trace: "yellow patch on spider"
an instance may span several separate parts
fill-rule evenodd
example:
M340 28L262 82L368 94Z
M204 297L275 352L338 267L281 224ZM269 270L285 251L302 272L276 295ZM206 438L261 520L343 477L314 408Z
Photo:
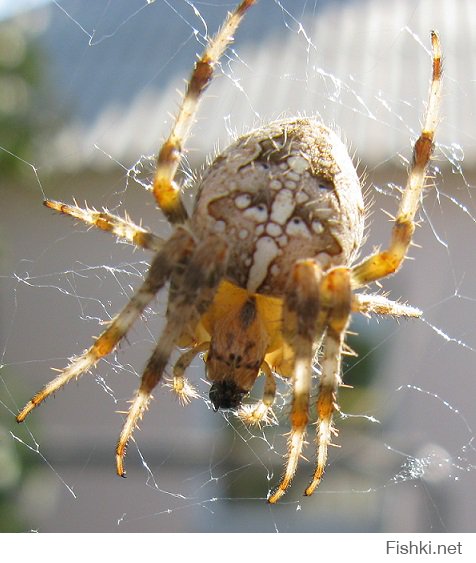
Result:
M244 305L251 297L255 297L258 316L254 323L247 331L247 335L267 342L264 360L273 371L288 378L292 373L293 353L290 347L283 338L281 319L284 299L250 292L226 280L221 282L214 300L211 306L203 316L195 329L195 338L197 342L209 341L211 337L217 330L217 324L232 323L236 324L239 332L239 315Z

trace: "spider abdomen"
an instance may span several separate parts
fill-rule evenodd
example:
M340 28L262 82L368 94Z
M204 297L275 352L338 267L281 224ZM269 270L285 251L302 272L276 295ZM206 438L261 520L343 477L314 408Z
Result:
M274 122L241 137L216 157L201 179L197 201L191 221L194 232L202 241L211 233L222 233L229 245L230 257L227 279L250 292L282 296L292 267L298 259L315 258L325 271L332 266L350 264L362 242L364 222L364 207L360 182L347 150L336 134L316 120L301 118Z

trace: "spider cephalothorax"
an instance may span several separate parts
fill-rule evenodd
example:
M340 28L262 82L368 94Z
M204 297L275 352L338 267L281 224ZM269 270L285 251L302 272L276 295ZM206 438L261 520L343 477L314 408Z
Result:
M189 80L182 104L171 132L159 151L152 189L158 206L175 229L169 240L163 240L143 228L111 214L46 200L45 204L156 253L146 277L129 302L88 350L82 353L27 403L17 417L19 423L41 402L71 380L81 376L114 349L166 282L170 280L166 323L142 376L141 383L126 415L116 449L117 473L125 476L123 463L127 444L150 401L152 391L162 379L175 347L186 348L173 367L172 387L184 404L197 394L183 375L194 357L202 351L205 355L207 376L211 384L209 397L214 409L235 409L248 424L270 421L276 389L274 373L289 379L292 389L288 451L284 474L268 502L277 502L290 485L300 457L309 420L315 358L319 361L317 404L317 458L315 472L305 494L310 495L319 483L327 461L327 451L335 431L332 421L341 379L341 360L346 332L352 313L376 313L394 316L419 316L419 310L391 301L383 296L353 292L397 271L407 254L431 156L441 93L441 56L438 36L432 32L433 70L429 99L422 132L415 144L406 187L402 191L389 245L354 265L362 241L364 225L364 205L360 181L346 149L335 133L314 118L289 118L260 127L235 141L211 163L201 178L193 213L189 218L174 178L182 156L182 148L194 119L200 97L210 81L215 66L253 0L244 0L230 13L217 35L210 39ZM266 377L262 398L254 407L239 407L244 396L250 391L260 373Z
M235 409L240 406L242 399L251 389L259 373L260 367L264 359L268 342L265 329L259 317L255 297L251 296L240 305L237 313L233 310L230 315L221 318L219 323L215 324L206 359L206 366L207 376L212 384L209 395L215 410L222 409Z

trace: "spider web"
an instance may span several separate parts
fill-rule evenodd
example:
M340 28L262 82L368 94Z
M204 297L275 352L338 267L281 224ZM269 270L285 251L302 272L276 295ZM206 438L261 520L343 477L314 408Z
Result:
M12 421L19 407L73 355L83 350L133 293L147 269L150 255L42 209L44 196L71 202L73 198L141 221L162 237L171 232L147 191L153 153L165 135L178 102L175 88L181 88L195 54L235 2L144 0L88 3L60 0L41 12L44 24L35 37L48 49L57 49L64 29L77 49L57 54L58 74L58 112L65 121L29 159L3 145L0 149L22 163L21 189L5 190L2 224L2 340L0 344L0 421L10 480L0 485L14 491L20 525L42 531L474 531L475 449L474 366L475 358L476 272L472 250L475 228L473 149L476 145L468 105L475 88L470 64L450 65L466 55L464 44L425 1L397 2L395 22L382 35L380 14L371 0L261 0L248 16L227 53L206 96L190 141L183 173L187 198L191 200L193 179L206 154L226 145L232 136L262 122L298 112L316 113L343 133L366 175L367 200L373 202L364 254L388 241L391 226L382 210L395 212L412 144L418 135L430 71L428 30L440 27L446 59L442 118L432 170L432 183L421 209L412 257L397 276L382 282L383 290L420 308L424 316L416 322L353 319L351 345L360 356L345 363L344 380L355 387L340 393L342 412L337 418L339 448L332 448L325 479L311 499L301 497L313 464L313 428L292 488L277 507L265 504L267 493L279 479L286 449L289 386L281 380L275 412L279 425L248 429L230 414L214 414L208 401L202 361L195 361L188 376L199 387L200 399L183 409L165 386L160 388L127 453L127 480L115 479L113 451L122 420L115 412L124 410L163 324L165 296L161 295L115 353L101 362L95 371L65 388L19 427ZM154 18L159 30L145 41L139 30ZM355 31L356 17L363 29ZM259 383L252 396L259 397Z

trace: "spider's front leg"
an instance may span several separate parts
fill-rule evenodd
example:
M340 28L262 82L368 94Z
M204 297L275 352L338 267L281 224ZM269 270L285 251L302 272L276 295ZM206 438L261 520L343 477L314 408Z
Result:
M290 485L295 473L304 442L306 429L309 419L309 402L311 390L313 362L315 343L322 335L322 327L320 311L320 283L322 275L320 267L313 260L299 262L294 266L286 294L283 312L283 326L284 336L294 351L294 366L292 383L293 387L293 398L290 416L291 430L289 437L287 459L283 475L279 484L272 494L268 498L268 502L275 503L283 496Z
M52 200L45 199L43 203L48 208L79 220L89 225L111 233L121 239L144 249L158 252L163 248L165 241L148 230L140 226L133 223L127 215L124 219L105 210L99 211L86 205L85 208Z
M245 424L256 425L260 425L261 423L268 424L275 421L275 417L272 408L276 394L276 382L272 370L266 361L264 361L260 368L260 372L266 377L265 381L262 398L257 404L251 405L242 405L238 412L238 415Z
M320 291L320 301L322 313L325 317L326 330L322 345L322 357L320 361L321 372L317 402L317 461L313 478L305 492L306 497L311 495L319 484L326 466L328 446L332 443L332 436L337 431L333 428L332 421L334 411L338 409L337 396L338 389L341 384L341 360L345 334L350 318L352 300L350 274L349 270L345 268L337 268L330 271L323 279Z
M174 286L170 291L166 325L160 337L156 347L148 362L142 375L141 382L127 414L116 448L116 465L118 475L125 476L124 459L126 448L135 428L145 412L152 397L151 393L160 381L169 362L170 356L186 328L195 324L210 306L212 302L227 265L228 251L226 243L219 237L211 237L206 242L199 245L184 270L179 272L175 280Z
M199 353L208 351L211 342L207 341L195 345L180 356L176 362L173 369L173 380L168 384L176 394L180 403L185 406L190 403L191 399L198 397L198 394L194 386L190 384L184 375L193 360Z
M23 422L29 413L46 399L73 379L77 379L89 370L103 357L111 353L168 279L176 263L187 259L195 244L194 240L188 232L183 229L178 229L174 235L165 243L161 251L156 254L145 280L124 308L110 323L107 329L101 334L90 348L72 360L70 364L60 372L56 378L51 381L31 399L19 413L17 417L17 422Z

